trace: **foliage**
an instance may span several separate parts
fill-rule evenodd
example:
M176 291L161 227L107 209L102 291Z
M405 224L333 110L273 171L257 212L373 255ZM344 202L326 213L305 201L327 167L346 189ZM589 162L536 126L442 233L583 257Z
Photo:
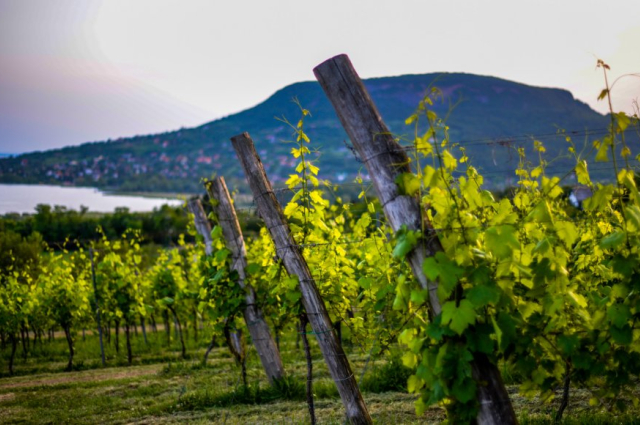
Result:
M86 246L91 242L97 242L105 236L110 240L119 238L126 232L132 230L140 232L142 244L152 243L167 246L178 243L179 235L187 232L187 217L180 207L163 206L151 212L130 212L126 207L116 208L114 213L99 214L91 213L84 207L79 211L71 210L64 207L41 204L36 207L36 214L7 214L0 217L0 244L9 244L17 247L16 233L32 245L31 250L37 253L40 249L36 246L42 240L52 249L74 249L78 246ZM17 256L22 259L27 253Z
M519 179L513 198L497 201L483 187L483 178L469 162L464 148L455 156L456 146L450 143L448 128L428 107L439 93L434 88L407 122L416 124L420 117L426 117L429 129L415 139L416 163L429 162L415 174L400 176L405 193L420 196L430 222L442 243L443 251L424 261L424 273L438 284L438 297L443 310L431 320L416 321L398 339L407 347L403 364L416 369L408 383L410 391L421 395L416 407L419 414L430 404L441 402L447 408L452 422L467 422L475 416L477 383L472 375L472 364L477 355L486 355L495 363L500 360L522 379L520 392L532 396L538 394L546 401L554 396L554 389L570 381L593 389L592 403L623 408L622 395L636 401L631 385L638 376L635 283L640 263L636 248L640 229L634 217L640 200L632 169L626 167L617 173L617 184L594 185L591 181L585 160L576 153L576 173L581 183L590 185L594 195L584 203L584 209L569 217L570 206L560 187L560 178L547 176L544 145L535 140L534 151L540 157L536 166L528 162L523 148L519 149L520 165L516 172ZM615 149L629 149L615 141L625 120L617 120L599 147L596 160L604 159L603 144L615 158ZM405 230L397 234L396 254L403 256L425 236L420 232L409 236ZM408 311L417 302L406 303Z

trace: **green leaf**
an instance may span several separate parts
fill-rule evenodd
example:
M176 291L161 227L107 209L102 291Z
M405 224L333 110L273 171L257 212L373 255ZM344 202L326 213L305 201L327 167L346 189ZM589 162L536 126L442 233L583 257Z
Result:
M622 284L616 284L612 286L610 296L613 300L617 298L622 299L626 298L629 294L629 289L626 285Z
M598 150L594 160L597 162L608 162L608 152L609 148L613 142L610 136L606 136L600 141L594 141L593 144Z
M474 332L467 333L466 336L468 343L468 348L473 352L481 352L486 354L493 355L495 348L494 338L492 340L491 335L494 331L493 326L483 323L478 323L474 328Z
M217 262L224 262L226 259L231 253L232 252L228 249L224 248L217 251L214 256Z
M366 290L370 289L373 282L374 282L373 279L372 279L368 277L361 277L358 281L359 286Z
M415 303L416 304L422 304L427 300L428 296L428 291L426 290L412 290L411 293L410 298L411 302Z
M563 194L562 188L559 186L560 179L557 177L550 178L546 177L542 177L541 181L542 185L543 192L546 193L548 198L554 199Z
M553 241L551 241L547 236L539 241L538 242L534 248L532 252L538 254L544 255L545 253L550 251L552 248L552 242L555 242L555 237Z
M301 297L301 293L298 291L289 291L285 293L287 300L293 304L295 304Z
M631 344L632 340L632 329L629 325L625 325L620 328L613 326L609 329L613 340L617 343L621 345L627 345Z
M426 332L427 335L437 341L441 341L443 336L449 334L448 329L442 326L442 315L438 315L427 325Z
M580 184L587 185L591 184L591 182L589 174L587 168L587 162L584 160L580 160L582 161L579 161L575 168L575 171L577 179Z
M608 92L608 90L604 88L598 96L597 100L601 100L605 98L607 96Z
M401 229L397 232L396 237L397 242L395 247L393 251L393 257L396 258L403 259L407 254L413 250L419 240L420 232L408 230L404 224Z
M437 186L439 181L439 175L436 169L431 166L425 166L423 173L423 182L425 187L432 188Z
M459 335L463 333L465 329L476 321L476 313L471 302L465 299L460 301L460 303L457 307L455 301L446 302L442 307L442 324L449 324L450 329L451 329Z
M584 296L579 293L572 291L567 291L567 293L572 300L580 307L585 308L588 306L587 301Z
M503 335L502 331L495 318L496 317L491 316L491 320L494 327L494 329L498 343L499 346L502 347L502 335Z
M468 280L475 285L492 284L492 270L488 267L483 265L477 266L479 267L474 267L468 277Z
M576 225L569 221L557 221L554 226L559 239L564 242L566 246L571 247L579 237L578 229Z
M435 281L439 277L438 295L441 300L447 299L451 292L455 287L459 280L464 274L464 269L449 259L445 253L441 252L437 252L435 256L425 259L423 263L423 270L426 276L432 281Z
M629 117L624 113L626 112L621 112L614 114L614 115L616 119L617 127L618 132L624 132L631 122Z
M494 284L482 284L475 286L466 292L466 297L473 305L477 309L489 304L495 304L499 301L501 292L499 288Z
M413 393L416 392L421 389L424 385L425 384L423 380L419 378L415 375L411 375L408 380L407 383L407 388L409 393Z
M624 278L630 278L634 271L634 263L627 258L621 255L616 255L610 261L609 265L616 273L620 273ZM624 291L620 289L621 285L613 285L612 289L611 296L615 296L614 294L619 291L624 293L624 295L619 295L622 299L628 295L628 289L624 286ZM615 290L618 289L618 291Z
M614 248L625 242L626 238L626 232L617 231L608 235L601 239L600 244L601 249L609 249Z
M412 173L401 173L395 179L396 183L399 187L401 193L409 196L413 196L418 192L420 188L421 182L419 177Z
M423 401L422 396L415 401L415 411L417 416L420 417L425 413L429 406Z
M213 240L216 240L221 238L223 234L223 231L221 227L217 225L215 225L211 232L211 236Z
M579 347L580 343L579 339L577 335L559 335L557 341L557 347L564 355L569 356L576 352Z
M615 188L611 185L607 185L601 187L595 191L591 197L585 200L584 204L584 209L587 211L601 211L609 206L613 196Z
M433 145L430 143L434 133L434 130L431 126L422 137L418 137L415 141L415 146L417 150L421 153L426 156L430 155L433 151Z
M293 214L299 207L299 204L298 204L294 202L289 202L286 206L283 212L284 212L284 215L288 218L290 218Z
M464 379L459 379L455 381L452 387L452 394L459 402L466 403L472 400L476 397L476 393L477 389L476 382L470 378Z
M516 229L510 225L502 225L500 226L494 226L489 228L485 233L485 244L488 250L494 254L499 259L504 259L512 257L513 250L516 250L520 248L520 243L518 239Z
M457 165L457 161L455 157L447 150L445 150L442 154L442 160L445 167L446 168L452 171L456 169Z
M546 200L543 202L539 202L531 211L526 218L527 221L533 221L541 223L548 223L552 222L552 216L550 206Z
M409 351L407 353L406 351L402 357L402 361L403 365L409 368L414 368L417 363L417 355Z
M307 165L309 169L313 175L317 175L319 171L319 167L316 166L309 162L308 161Z
M249 275L253 275L259 273L261 270L262 269L260 265L255 263L249 263L245 269L246 274Z
M497 337L498 337L499 345L501 350L505 350L510 344L516 340L516 322L513 317L506 313L502 312L498 314L496 321L492 318Z
M392 309L397 311L398 310L405 310L407 307L404 297L400 294L396 294L396 298L395 296L392 306Z
M622 304L613 304L607 308L607 316L613 325L617 326L618 328L622 328L629 321L631 317L631 312L629 306Z
M429 257L424 260L423 265L423 271L429 280L434 281L436 280L440 273L438 263L434 257Z
M489 223L493 225L497 225L515 223L518 218L517 214L513 211L513 206L509 200L510 199L502 199L497 206L497 211ZM495 208L495 204L492 204L493 208Z

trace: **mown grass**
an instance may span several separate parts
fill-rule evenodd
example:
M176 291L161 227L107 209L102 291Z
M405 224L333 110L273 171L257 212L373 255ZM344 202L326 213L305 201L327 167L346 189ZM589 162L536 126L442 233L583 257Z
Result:
M302 351L296 348L293 331L282 343L282 355L289 378L276 388L269 386L255 351L248 350L248 386L241 385L240 370L225 347L217 347L212 352L206 365L201 360L209 341L201 335L199 343L188 339L188 359L180 359L180 347L175 343L167 347L164 333L149 333L149 345L145 345L140 334L133 342L134 363L128 367L123 340L119 355L111 345L107 350L107 368L102 368L99 359L99 348L96 337L88 335L85 341L78 339L76 371L65 373L66 345L62 339L33 349L26 360L17 359L16 376L0 378L0 423L114 423L261 423L309 423L304 391L306 368ZM444 419L444 410L439 407L430 408L423 417L417 417L414 408L415 396L406 392L406 380L411 371L403 367L398 357L388 356L383 359L368 359L368 351L356 348L347 348L352 366L359 381L370 412L376 423L438 423ZM314 386L316 416L321 424L344 424L344 411L335 386L328 373L316 344L312 340L312 354L314 361ZM564 424L631 424L640 423L640 410L632 408L627 413L613 414L589 406L590 392L574 389L569 407L565 414ZM545 404L535 399L529 400L517 395L517 385L509 384L509 390L522 424L552 424L558 402ZM1 367L6 369L6 349L0 353Z

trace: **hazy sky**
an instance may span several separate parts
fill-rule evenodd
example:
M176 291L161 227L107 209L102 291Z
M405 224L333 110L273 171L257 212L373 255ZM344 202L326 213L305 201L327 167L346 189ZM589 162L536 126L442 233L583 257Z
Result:
M225 0L0 0L0 152L22 152L192 126L254 106L282 87L297 81L313 80L312 67L339 53L348 53L361 77L369 77L445 71L492 75L532 85L564 88L602 113L606 105L595 100L603 86L602 73L595 66L597 56L610 64L612 80L623 74L640 72L640 0L591 1L587 0L424 1L333 0L309 1ZM640 97L640 78L621 78L613 90L615 109L632 112L632 100Z

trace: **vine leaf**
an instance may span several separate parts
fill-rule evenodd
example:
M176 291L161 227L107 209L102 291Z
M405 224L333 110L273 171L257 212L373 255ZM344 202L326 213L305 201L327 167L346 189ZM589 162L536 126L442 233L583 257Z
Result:
M608 235L601 239L600 243L600 247L604 249L609 249L614 248L618 246L624 242L626 238L626 233L624 232L616 231L609 235Z
M467 327L476 322L476 313L472 303L466 299L462 299L457 307L454 301L446 302L442 307L442 324L446 325L446 324L450 323L449 327L458 334L462 334Z
M607 315L610 320L615 327L621 328L627 323L631 316L631 314L629 306L622 304L615 304L610 306L607 310Z
M466 292L466 298L472 303L475 308L480 308L486 305L491 304L496 304L500 298L500 290L497 286L493 285L485 284L481 284L475 286Z
M411 196L415 195L420 189L421 181L419 177L412 173L400 173L396 178L396 184L398 184L401 193Z
M423 270L425 274L430 280L434 281L439 277L438 295L441 300L448 298L451 292L455 287L458 281L464 274L464 269L459 266L448 258L444 252L437 252L435 256L425 259L423 263Z
M397 242L395 247L393 251L393 257L401 259L405 257L416 245L418 241L420 234L419 232L415 231L408 230L405 225L397 232Z
M488 249L499 259L505 259L511 257L513 250L520 248L520 242L518 241L516 229L510 225L503 225L501 226L495 226L488 229L485 234L485 243Z
M632 336L633 336L631 327L629 325L625 325L620 328L613 326L610 328L610 332L613 339L616 343L623 345L629 345L632 341Z

